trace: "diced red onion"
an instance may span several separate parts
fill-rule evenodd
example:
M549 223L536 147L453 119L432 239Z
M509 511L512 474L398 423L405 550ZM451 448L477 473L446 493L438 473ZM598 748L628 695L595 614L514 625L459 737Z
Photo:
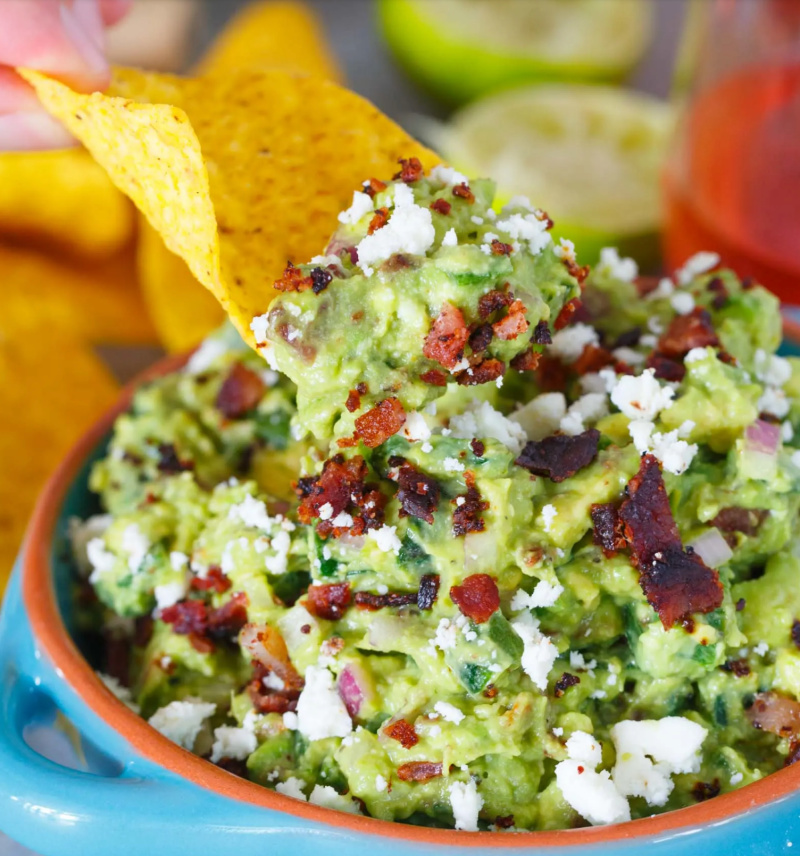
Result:
M781 438L781 426L758 419L745 430L745 451L758 453L766 455L776 455L779 447Z
M348 663L339 675L337 685L338 691L351 717L357 717L363 704L371 695L371 684L368 676L363 667L357 663Z
M696 538L689 545L708 567L717 568L729 561L733 554L727 542L717 528L713 527Z

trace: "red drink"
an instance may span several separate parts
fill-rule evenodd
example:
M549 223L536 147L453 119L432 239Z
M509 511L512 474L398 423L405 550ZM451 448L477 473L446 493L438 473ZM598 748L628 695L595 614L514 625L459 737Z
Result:
M694 253L704 249L720 253L723 263L737 271L740 276L750 276L778 294L785 302L800 303L800 61L792 64L767 64L740 68L696 95L687 110L679 149L666 170L663 181L665 204L664 255L670 269L678 266Z

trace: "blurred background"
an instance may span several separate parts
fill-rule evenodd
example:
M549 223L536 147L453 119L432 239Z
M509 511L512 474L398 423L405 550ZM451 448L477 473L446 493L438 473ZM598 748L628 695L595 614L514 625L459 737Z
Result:
M296 0L247 3L228 0L137 0L131 14L109 34L109 51L116 62L147 68L212 76L240 66L280 68L344 82L432 146L464 172L495 177L501 204L514 194L526 194L556 221L555 235L574 239L580 263L594 263L602 246L617 245L647 273L676 267L697 250L715 250L741 274L754 276L792 303L800 282L800 0ZM7 417L0 427L0 585L11 565L33 503L43 483L73 441L117 395L118 386L164 352L188 350L223 319L219 308L82 150L0 156L0 406Z

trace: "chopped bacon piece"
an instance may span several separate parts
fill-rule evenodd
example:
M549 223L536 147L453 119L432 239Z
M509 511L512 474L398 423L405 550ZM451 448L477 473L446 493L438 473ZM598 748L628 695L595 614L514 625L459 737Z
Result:
M451 203L444 199L440 198L435 200L431 203L430 208L440 214L446 216L450 214L452 207Z
M363 183L363 192L372 198L378 193L386 189L386 183L375 178L371 178Z
M423 350L425 356L440 363L445 368L452 369L461 358L468 338L468 330L461 310L449 302L445 302L433 323L426 337Z
M280 279L274 281L273 286L277 291L286 292L302 292L312 288L313 282L310 276L304 276L302 269L295 266L292 262L288 262L286 267Z
M389 217L388 208L383 207L378 209L377 209L370 222L368 228L368 234L371 235L376 231L384 227L388 221Z
M616 506L612 503L605 504L592 504L590 512L594 527L593 538L594 543L601 547L605 556L610 557L620 550L626 548L626 541L621 529L621 523Z
M191 583L191 588L198 591L213 591L219 593L223 593L231 588L232 583L218 565L211 565L203 577L197 576L193 576Z
M581 305L581 300L578 298L573 298L564 305L560 311L554 323L554 327L557 331L562 329L570 323L574 315Z
M484 456L485 450L485 443L477 438L473 438L470 442L470 446L472 450L474 455L479 458Z
M340 619L351 602L351 594L349 582L322 585L313 585L308 588L306 607L310 613L324 619L334 621Z
M582 285L590 273L591 268L587 265L580 266L574 259L567 258L562 261L568 273L572 276Z
M474 203L475 197L469 186L465 183L461 183L461 184L454 186L452 192L454 196L466 200L469 204Z
M747 659L742 658L742 659L727 660L721 667L725 671L732 673L735 677L739 678L748 676L751 672Z
M438 506L440 495L440 488L437 481L406 462L401 465L397 478L399 487L397 498L401 506L400 517L409 516L423 520L429 524L434 522L434 513Z
M660 339L657 350L663 355L672 359L682 359L691 349L710 346L716 347L720 344L711 322L710 314L704 309L697 307L689 314L676 316Z
M784 738L796 736L800 731L800 702L794 700L775 692L763 692L757 694L752 705L746 712L748 718L755 728L770 732Z
M714 779L713 782L703 782L699 781L694 784L692 788L692 795L697 802L702 802L718 796L721 790L719 779Z
M454 536L466 535L467 533L484 531L485 525L482 515L489 507L489 502L482 499L481 495L475 484L474 476L468 472L465 477L467 484L467 489L466 493L450 501L455 507L453 514L453 532Z
M368 411L355 419L356 436L363 441L368 448L375 448L379 446L400 429L405 422L406 418L405 410L398 398L391 397L384 400Z
M238 362L233 364L217 395L215 405L218 410L226 417L230 419L240 418L257 406L264 394L265 386L261 377L255 372Z
M202 654L210 654L214 652L216 647L213 641L209 638L196 633L190 633L188 636L191 646L197 651Z
M433 386L444 387L447 383L447 377L443 372L433 369L422 374L420 378L423 382Z
M580 678L577 676L567 672L564 672L554 685L554 696L557 698L561 698L565 694L566 690L580 683Z
M541 319L537 324L533 332L531 341L535 344L541 344L543 345L552 344L552 338L547 321Z
M196 634L200 636L205 635L207 628L207 613L205 604L198 600L184 600L161 610L160 619L165 623L172 625L173 632L182 635Z
M469 346L475 354L481 353L489 347L494 336L492 325L484 324L477 327L469 336Z
M630 481L626 489L627 497L620 507L619 513L635 566L640 570L640 584L647 599L659 615L663 625L667 629L696 612L708 613L721 605L723 594L722 586L716 571L707 567L696 553L683 551L678 530L671 511L659 463L655 457L650 454L643 456L639 472Z
M552 435L540 441L528 441L515 463L536 475L545 476L555 482L562 482L590 464L597 456L600 433L597 429L590 429L576 436Z
M516 298L510 305L506 316L492 325L492 329L497 337L502 340L513 340L528 330L530 325L524 316L528 310L522 302Z
M385 725L383 729L384 733L389 737L401 743L404 748L409 749L416 745L419 741L419 737L415 730L413 725L408 722L404 719L399 719Z
M467 577L461 585L452 586L449 593L452 600L463 614L478 624L487 622L492 614L499 609L500 603L499 591L495 580L487 574L474 574Z
M417 607L423 611L431 609L437 598L440 582L440 576L433 574L430 574L421 576L420 585L417 594Z
M399 158L398 162L401 166L401 170L393 176L393 180L401 180L406 183L412 183L420 179L424 176L424 170L420 160L416 157L412 157L408 159Z
M495 826L496 826L502 829L508 829L514 826L515 820L514 816L515 815L511 814L506 816L499 816L495 818Z
M490 359L485 359L458 374L457 381L459 385L467 386L478 385L491 382L496 381L498 377L502 376L505 370L505 364L499 359L492 358Z
M493 313L498 310L510 305L514 300L511 294L497 289L493 289L480 297L478 303L478 313L481 319L486 319Z
M273 669L254 659L253 664L253 676L248 686L248 693L258 713L283 713L296 710L297 699L303 687L304 682L301 676L289 665L289 671ZM274 673L283 681L284 685L283 689L275 689L265 684L264 679Z
M375 594L368 592L357 592L354 597L354 602L358 608L371 611L376 611L383 608L397 608L414 604L417 602L417 593L389 592L385 594Z
M655 350L648 356L646 367L654 369L655 377L672 382L679 382L683 380L686 370L683 363L669 358Z
M237 592L220 607L208 609L207 616L207 634L214 638L223 638L237 635L247 622L247 609L248 597L242 592Z
M723 532L740 532L747 536L755 536L763 523L770 513L767 509L750 509L735 506L722 509L710 523Z
M333 276L331 272L320 267L317 267L311 270L310 276L312 283L312 289L313 293L318 295L325 290L332 280Z
M403 781L423 782L443 776L443 766L441 762L416 761L404 763L397 768L397 777Z
M713 308L718 310L724 307L728 301L730 296L727 288L723 280L718 276L712 278L707 285L707 289L714 294L712 303Z
M544 391L548 391L552 392L565 390L569 373L569 369L560 360L547 356L545 352L540 358L536 371L536 381L539 387Z
M606 348L591 344L585 345L581 354L572 366L572 370L580 376L592 372L597 372L606 367L614 363L614 358L611 352Z
M346 409L350 412L354 412L360 408L360 394L355 390L350 390L345 404Z
M193 469L195 465L190 461L184 461L179 458L174 444L170 443L163 443L158 446L159 459L157 465L158 471L167 474L174 474Z
M492 255L502 255L509 256L513 251L513 247L511 244L505 243L497 239L493 239L490 246Z

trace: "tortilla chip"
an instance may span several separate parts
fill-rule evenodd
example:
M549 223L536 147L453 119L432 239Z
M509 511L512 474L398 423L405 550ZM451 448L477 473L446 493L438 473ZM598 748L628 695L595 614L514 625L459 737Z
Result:
M133 236L134 211L130 203L111 182L105 172L84 149L61 151L0 154L0 236L50 245L75 256L92 259L106 257L117 251Z
M142 216L137 251L137 262L142 293L162 345L171 352L182 352L194 347L210 332L223 322L225 314L215 297L197 281L181 258L168 250L160 236Z
M117 385L99 360L84 344L52 327L40 324L12 329L6 328L6 316L0 313L0 412L14 416L6 419L0 436L0 528L0 591L5 584L34 504L47 479L72 445L100 414L113 403L117 395Z
M84 95L32 71L21 72L35 87L45 107L82 141L115 182L140 207L171 250L184 258L195 277L215 294L245 339L255 347L250 321L265 310L274 294L272 285L290 259L303 262L322 250L337 224L337 213L350 205L353 192L366 177L393 175L399 158L417 156L428 169L440 160L365 100L333 83L274 71L239 71L209 79L185 79L118 69L109 94Z
M196 68L196 74L210 76L236 68L272 68L339 82L343 80L342 72L325 38L317 17L306 4L289 0L274 0L270 2L258 2L245 6L227 25Z
M101 263L81 264L58 261L29 249L14 248L0 245L0 327L8 332L38 324L94 343L133 344L150 344L157 341L157 336L141 295L136 278L132 247ZM66 376L67 368L62 365L61 370Z

